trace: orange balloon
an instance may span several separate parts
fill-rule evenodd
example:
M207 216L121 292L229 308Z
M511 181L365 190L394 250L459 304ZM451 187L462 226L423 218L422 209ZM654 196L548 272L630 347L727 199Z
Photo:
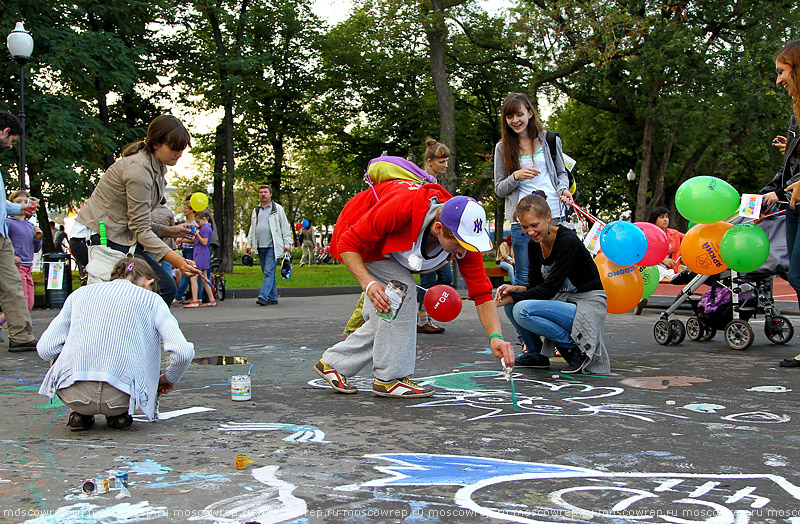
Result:
M729 268L724 262L720 253L720 244L723 236L733 225L722 221L708 224L697 224L688 231L681 242L681 260L691 270L696 273L706 275L716 275Z
M607 295L607 313L620 314L630 311L637 305L643 294L643 278L637 266L620 266L610 261L603 253L599 253L594 260L599 272L602 283Z

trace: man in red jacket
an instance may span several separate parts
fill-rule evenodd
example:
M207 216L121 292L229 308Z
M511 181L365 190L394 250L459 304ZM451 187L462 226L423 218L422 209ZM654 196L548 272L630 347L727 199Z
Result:
M436 270L455 256L461 274L466 282L469 296L475 303L480 320L488 336L492 354L510 364L514 361L513 347L503 339L499 317L492 298L492 286L485 273L481 252L492 250L484 208L473 199L463 196L453 197L438 184L419 185L409 181L391 180L379 184L354 196L345 206L339 216L331 242L331 253L342 261L356 278L365 292L363 315L366 323L344 340L327 349L313 369L339 393L356 393L358 389L346 380L371 362L374 377L373 392L378 396L411 398L432 396L433 387L419 384L409 378L414 373L416 354L416 295L413 274ZM392 280L404 285L407 291L395 318L389 322L377 314L390 312L392 301L385 291Z

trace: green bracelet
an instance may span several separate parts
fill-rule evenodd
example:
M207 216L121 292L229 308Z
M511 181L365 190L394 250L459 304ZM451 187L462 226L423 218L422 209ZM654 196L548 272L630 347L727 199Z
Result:
M500 334L498 333L494 333L489 336L489 340L491 341L493 339L497 338L502 340L505 341L504 337Z

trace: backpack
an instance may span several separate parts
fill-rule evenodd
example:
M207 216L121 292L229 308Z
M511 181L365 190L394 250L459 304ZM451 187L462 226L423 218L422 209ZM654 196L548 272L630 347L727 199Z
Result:
M560 135L556 132L546 131L546 140L554 165L556 164L556 138ZM573 200L577 202L578 194L574 175L573 171L565 167L568 178L568 188L573 197Z
M415 164L401 157L389 156L382 156L370 160L368 164L368 169L364 176L365 180L373 190L377 200L377 194L374 189L374 185L389 180L407 180L421 185L425 183L436 183L436 178L420 168Z

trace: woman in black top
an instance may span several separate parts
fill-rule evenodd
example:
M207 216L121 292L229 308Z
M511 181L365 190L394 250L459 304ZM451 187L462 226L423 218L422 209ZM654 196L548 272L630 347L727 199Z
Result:
M530 238L528 249L530 268L528 286L503 285L498 288L496 298L497 306L505 306L506 314L525 342L528 351L516 359L514 367L549 368L549 358L541 354L543 347L542 338L557 346L568 365L561 371L565 373L579 373L585 369L595 373L609 373L610 364L603 340L603 334L606 312L606 296L597 268L583 243L571 229L552 224L550 208L542 194L534 193L520 200L516 208L515 214L523 230Z

